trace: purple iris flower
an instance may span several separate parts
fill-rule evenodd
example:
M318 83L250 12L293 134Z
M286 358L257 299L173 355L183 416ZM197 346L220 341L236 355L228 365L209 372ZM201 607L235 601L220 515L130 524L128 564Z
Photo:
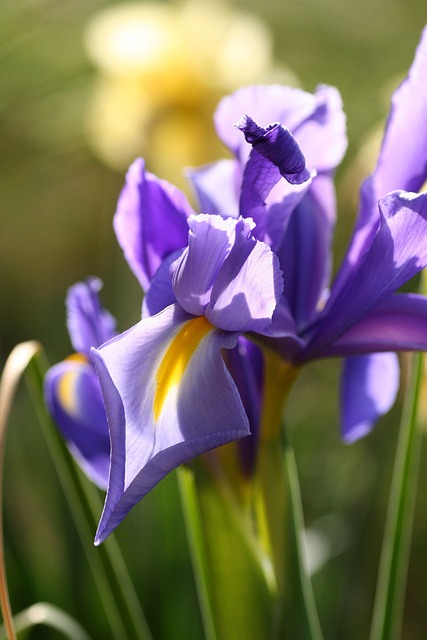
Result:
M44 387L45 400L49 411L67 442L71 452L90 479L101 488L106 489L108 484L110 448L108 426L99 382L90 355L91 347L98 346L115 335L115 319L100 305L98 293L102 285L99 279L91 278L85 282L79 283L69 289L66 301L68 331L76 353L48 370L45 378Z
M263 335L272 333L273 315L283 289L283 281L277 258L268 245L253 238L253 220L240 218L236 219L201 214L188 217L188 245L166 260L167 270L160 267L152 280L149 293L162 310L154 315L146 316L135 326L92 352L103 392L110 429L112 452L110 476L106 501L95 541L101 543L139 500L172 469L202 453L250 434L249 423L238 391L221 355L222 350L234 348L240 335L247 332Z
M102 389L110 430L111 462L106 501L95 541L99 544L151 488L173 468L203 452L245 436L253 464L263 391L261 341L295 368L313 359L343 356L342 434L349 443L367 432L394 401L398 383L397 351L427 349L427 299L420 295L394 293L427 265L427 195L416 195L427 176L427 149L424 116L427 106L427 92L423 78L427 70L427 37L424 33L408 77L395 94L377 167L362 187L359 213L348 251L331 287L331 246L336 214L333 174L346 149L345 119L338 91L321 85L314 94L277 86L243 88L221 102L214 118L218 134L235 156L189 173L204 214L196 215L183 193L146 171L141 158L130 167L114 220L115 232L129 264L145 291L141 321L122 335L106 340L85 340L84 346L100 347L91 351Z

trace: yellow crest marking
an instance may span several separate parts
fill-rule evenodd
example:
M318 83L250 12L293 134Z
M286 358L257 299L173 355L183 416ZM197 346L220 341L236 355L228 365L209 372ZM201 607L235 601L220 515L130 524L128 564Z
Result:
M81 371L75 370L68 370L61 377L58 384L58 396L61 404L64 410L71 415L77 415L75 396L75 387ZM84 354L76 353L65 359L65 362L88 363L88 359Z
M179 384L193 354L204 337L214 328L204 316L201 316L188 321L175 336L164 355L157 372L156 381L156 390L153 405L154 418L157 422L167 396L171 388Z

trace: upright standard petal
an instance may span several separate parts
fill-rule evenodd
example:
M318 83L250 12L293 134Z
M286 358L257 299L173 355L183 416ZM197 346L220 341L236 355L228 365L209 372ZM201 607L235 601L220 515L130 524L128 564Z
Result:
M407 77L393 95L390 114L388 120L384 139L377 166L374 172L376 191L379 197L395 189L418 192L427 178L427 123L426 119L427 105L427 26L423 32L414 60Z
M399 384L399 366L397 357L395 353L379 353L362 356L357 356L345 359L342 378L341 397L342 414L341 419L343 441L351 443L367 434L372 428L379 417L389 411L395 400Z
M148 288L150 281L163 259L171 253L187 244L187 218L194 213L184 194L174 186L146 171L144 161L138 158L129 168L126 178L126 183L120 195L114 220L114 227L118 240L128 263L144 290Z
M126 515L130 509L168 473L179 465L206 451L239 438L249 435L249 424L237 390L221 356L221 349L235 347L237 335L216 330L204 317L193 318L177 305L172 305L156 316L144 319L132 329L92 353L100 380L110 427L112 450L110 481L103 513L96 536L96 544L101 543Z
M254 226L252 221L235 220L230 218L225 219L220 216L201 215L190 217L188 224L189 228L188 245L181 257L171 265L171 273L173 289L178 302L187 312L193 315L203 315L210 298L213 285L224 262L231 250L240 232L248 235Z
M359 261L368 248L377 231L380 222L377 204L379 199L394 190L419 191L427 178L427 127L425 115L427 107L427 89L425 79L427 71L427 28L425 28L412 65L407 77L393 95L390 114L388 120L380 154L375 171L364 183L361 190L359 211L351 242L336 282L336 290L344 287L355 263Z
M100 345L115 335L116 321L110 313L101 307L98 294L102 287L102 283L100 279L93 277L84 282L77 283L68 290L66 302L67 314L67 327L74 350L89 355L91 347Z
M239 214L239 196L242 171L240 163L234 159L223 159L196 169L190 169L187 173L189 178L193 185L198 199L200 211L206 214L220 214L229 217L237 218Z
M232 129L232 125L245 113L249 113L253 119L263 125L274 122L278 122L287 127L294 135L304 154L308 167L321 172L334 170L341 160L347 147L346 122L339 93L335 88L323 85L319 86L313 94L295 88L276 85L256 85L242 88L221 100L214 117L218 135L239 159L242 163L246 162L249 152L243 140L239 139L237 131Z
M250 331L262 333L271 325L273 315L283 290L283 279L278 258L267 245L253 238L251 231L251 227L246 220L240 219L236 223L235 240L233 246L217 275L205 313L209 321L219 328L229 331L237 331L241 333Z
M84 355L76 354L49 369L44 382L44 396L49 411L67 443L71 452L90 479L103 489L107 489L110 457L110 445L107 421L100 386L94 368Z

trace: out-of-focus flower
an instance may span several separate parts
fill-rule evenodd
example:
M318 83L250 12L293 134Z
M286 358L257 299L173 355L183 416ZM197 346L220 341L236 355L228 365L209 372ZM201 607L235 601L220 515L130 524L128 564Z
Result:
M189 0L178 4L163 4L156 2L129 3L107 8L93 18L87 28L85 40L87 52L99 71L87 120L87 129L90 142L97 155L111 167L122 170L138 155L144 154L152 168L175 182L182 180L182 166L199 164L219 155L221 149L211 126L211 113L220 96L242 84L275 79L288 83L294 83L293 74L275 65L272 55L272 36L264 23L252 14L234 9L219 0Z
M45 377L44 390L47 407L68 444L70 450L86 474L101 488L106 489L108 482L110 449L108 428L103 400L99 383L90 355L91 347L98 346L115 335L115 319L99 305L98 293L102 285L98 278L90 278L85 282L79 283L70 288L66 299L67 315L67 324L72 344L76 353L50 369Z

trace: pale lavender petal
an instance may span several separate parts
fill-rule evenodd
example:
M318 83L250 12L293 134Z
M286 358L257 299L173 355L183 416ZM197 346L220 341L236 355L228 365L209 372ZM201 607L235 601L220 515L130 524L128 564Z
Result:
M299 89L277 85L254 85L239 89L221 100L215 113L214 118L217 133L226 146L244 162L247 158L247 146L239 133L233 126L241 117L245 113L250 113L255 120L263 125L278 121L292 131L305 119L311 115L316 108L316 100L315 96Z
M312 113L304 118L299 124L292 128L286 122L282 123L290 128L305 157L307 166L311 169L316 169L317 173L333 171L343 159L347 147L346 124L346 119L343 109L341 96L336 88L320 84L315 93L316 106Z
M249 434L248 421L236 387L221 357L221 349L235 347L237 335L224 333L215 329L203 318L192 318L176 304L157 315L143 320L129 331L93 352L94 359L102 387L110 427L112 447L111 473L105 505L96 536L96 544L101 543L121 521L132 507L166 475L179 465L206 451ZM184 329L190 337L188 344L183 336ZM170 348L177 357L170 359Z
M244 134L245 139L257 153L252 152L246 165L242 187L242 193L249 180L260 173L266 173L265 179L269 186L267 194L279 179L277 174L271 175L268 169L268 163L272 163L279 171L280 175L292 184L300 184L310 178L310 174L306 168L305 158L298 144L290 131L279 123L269 125L265 128L258 126L250 116L244 115L235 126Z
M325 350L325 356L346 356L381 351L427 351L427 297L415 294L395 294L376 306L363 318Z
M118 241L129 265L144 289L148 288L150 281L163 259L172 252L186 245L188 231L187 218L194 213L184 194L174 186L146 171L144 161L138 158L128 170L125 186L120 195L114 220L114 227Z
M233 159L224 159L197 169L191 169L187 171L188 176L191 181L196 192L200 207L201 213L210 214L220 214L224 216L237 218L239 214L238 196L241 179L241 168L239 163Z
M247 224L242 218L236 223L235 241L216 278L212 290L210 299L205 312L209 321L217 327L229 331L237 331L242 332L253 331L261 333L271 324L273 314L283 290L283 279L279 264L278 258L267 245L254 239Z
M347 358L344 363L341 392L342 412L342 437L345 442L352 443L370 432L379 417L387 413L394 403L399 385L399 362L395 353L381 353Z
M46 404L50 413L66 441L72 454L90 479L100 487L106 489L108 481L110 454L110 448L108 426L100 386L93 366L84 356L76 355L50 368L45 376L44 385L44 394Z
M245 113L249 113L254 120L263 126L277 121L287 127L294 135L304 154L308 167L320 171L328 171L335 168L342 158L347 146L345 118L339 93L335 88L322 85L317 88L314 95L295 88L273 85L268 86L256 85L239 89L221 101L214 116L216 128L219 136L223 141L242 162L246 162L249 153L247 146L238 136L238 131L233 130L233 125Z
M344 288L336 296L332 295L325 308L322 319L317 327L313 328L314 337L304 357L318 357L321 351L329 346L345 333L378 304L392 294L427 265L427 194L418 195L402 192L393 192L380 201L381 225L370 248L359 264L355 265L353 271Z
M426 81L427 69L427 28L425 28L415 55L415 59L405 80L393 95L391 108L384 139L375 174L376 191L379 197L393 190L400 189L418 192L427 178L427 85Z
M206 306L210 299L213 284L224 262L231 250L236 238L236 225L242 224L241 222L230 218L225 220L220 216L201 215L190 217L188 224L190 228L188 246L181 257L173 263L170 268L174 293L179 304L189 313L193 315L203 315ZM253 223L245 222L244 226L248 233L253 229Z

